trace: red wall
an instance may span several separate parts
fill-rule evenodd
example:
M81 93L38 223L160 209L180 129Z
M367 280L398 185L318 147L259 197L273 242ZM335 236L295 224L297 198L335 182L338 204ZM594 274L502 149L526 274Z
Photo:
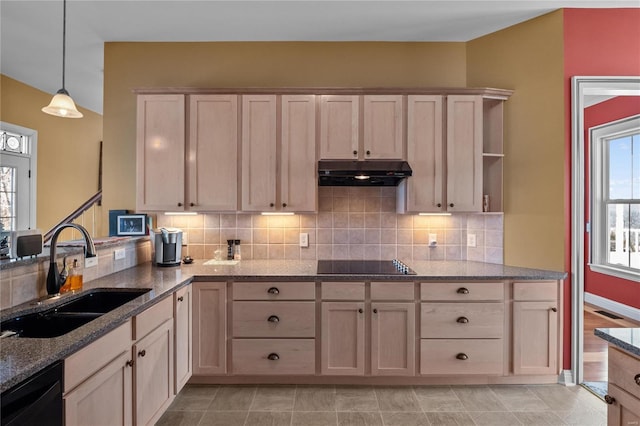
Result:
M640 75L640 9L564 9L564 61L565 97L565 210L565 266L567 271L571 271L571 110L571 76ZM566 279L564 293L565 306L564 313L564 369L571 368L571 279Z
M585 150L587 154L585 171L588 178L590 148L589 135L589 128L635 115L640 114L640 97L622 96L595 105L584 110L585 133ZM630 281L591 271L588 266L585 266L585 291L620 303L640 309L640 284ZM586 203L585 222L589 221L589 214L590 200L587 194ZM589 259L589 246L586 232L585 235L585 257ZM585 183L586 193L589 194L589 184L588 179Z

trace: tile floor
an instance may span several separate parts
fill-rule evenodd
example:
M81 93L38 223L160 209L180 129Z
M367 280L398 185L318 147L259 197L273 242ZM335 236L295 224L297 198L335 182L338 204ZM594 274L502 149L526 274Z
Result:
M399 426L428 425L581 425L606 425L606 404L581 386L567 387L559 385L430 386L382 387L358 386L314 386L300 385L266 386L203 386L187 385L156 425L293 426L330 425L334 426L361 425Z

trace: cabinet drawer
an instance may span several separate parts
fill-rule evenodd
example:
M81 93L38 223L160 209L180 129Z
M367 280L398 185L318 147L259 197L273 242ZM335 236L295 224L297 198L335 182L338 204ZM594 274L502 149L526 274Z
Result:
M640 359L632 356L612 347L609 347L608 352L608 379L610 384L614 384L626 391L634 395L640 394L640 385L636 384L635 377L636 375L640 374Z
M503 338L504 318L504 303L421 303L421 338Z
M364 300L365 294L365 287L364 282L323 282L321 286L322 300Z
M501 282L482 282L442 283L433 282L435 283L421 283L421 300L436 301L471 301L498 300L502 301L504 298L504 284Z
M315 337L315 302L233 302L233 337Z
M152 306L143 312L135 316L133 330L134 334L133 339L137 340L145 336L168 320L173 318L173 297L168 297Z
M421 365L420 372L424 375L450 375L473 374L503 374L503 341L499 339L421 339Z
M556 300L558 296L558 287L556 281L546 281L542 282L514 282L513 287L513 300L525 300L529 301L540 300Z
M309 375L315 373L315 339L233 339L232 346L233 374L275 374ZM269 359L270 354L273 357L278 359Z
M315 282L237 282L233 284L233 300L315 300Z
M414 282L371 282L371 300L414 300Z
M74 388L97 371L102 368L125 351L130 352L132 341L132 325L130 320L126 322L89 345L65 359L64 378L64 391L68 392Z

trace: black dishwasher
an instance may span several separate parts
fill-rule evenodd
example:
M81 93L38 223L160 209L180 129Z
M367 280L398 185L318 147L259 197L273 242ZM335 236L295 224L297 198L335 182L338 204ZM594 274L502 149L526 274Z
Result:
M7 390L0 395L1 413L1 426L7 426L34 425L63 426L63 401L62 397L63 385L63 362L59 361L49 366L20 383Z

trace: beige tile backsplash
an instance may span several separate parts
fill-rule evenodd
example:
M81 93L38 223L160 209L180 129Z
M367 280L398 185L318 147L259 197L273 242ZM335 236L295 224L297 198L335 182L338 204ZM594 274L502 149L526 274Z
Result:
M183 254L199 259L213 259L215 249L221 248L226 255L226 239L241 239L242 259L280 259L303 260L326 259L384 259L399 258L407 261L416 260L467 260L503 263L503 215L494 213L488 214L456 214L449 216L425 216L396 214L396 188L342 187L320 187L319 192L319 214L299 214L292 216L265 216L258 214L205 214L194 216L157 216L157 226L168 226L180 228L188 234L188 245L183 248ZM309 248L299 248L299 233L309 233ZM476 247L467 247L467 233L476 234ZM436 234L438 243L434 248L428 245L428 234Z

